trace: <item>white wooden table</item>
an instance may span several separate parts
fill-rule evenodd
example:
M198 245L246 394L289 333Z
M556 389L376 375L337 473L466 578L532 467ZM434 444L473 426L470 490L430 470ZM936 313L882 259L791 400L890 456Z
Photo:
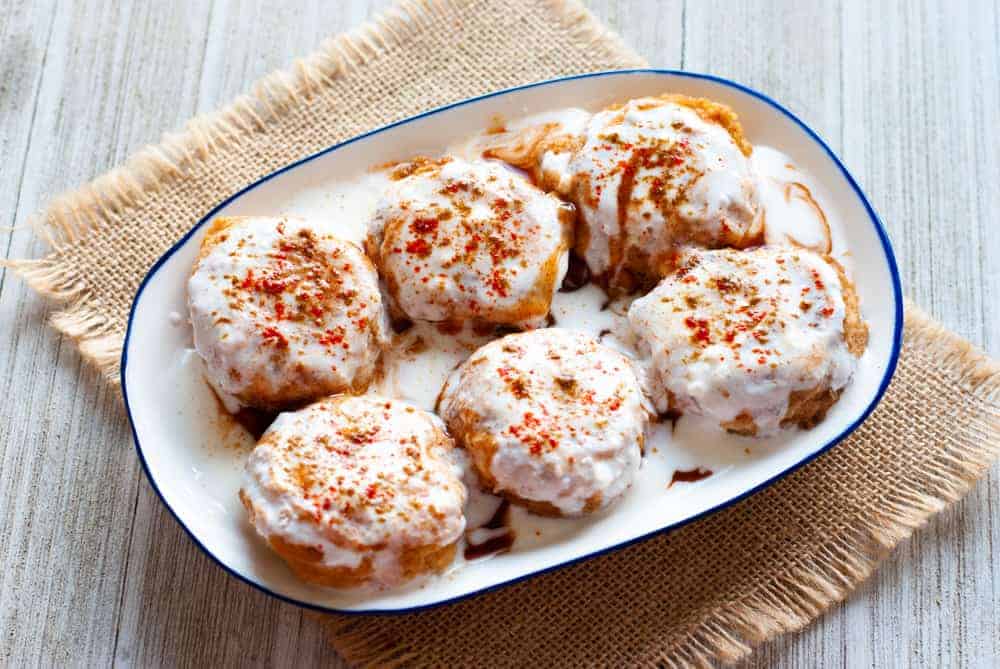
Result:
M711 72L736 79L772 95L811 123L845 159L883 217L901 262L905 291L942 321L995 355L1000 354L1000 15L997 2L952 0L811 3L794 0L745 3L692 0L591 0L592 9L656 66ZM8 273L0 275L0 665L338 665L319 625L296 607L277 602L227 576L196 549L159 503L142 475L118 398L79 358L71 342L44 326L51 307ZM387 4L386 0L198 2L0 0L0 242L7 257L38 256L44 248L23 225L51 197L96 176L195 114L210 111L246 89L254 79L310 51L327 35L350 28ZM770 642L748 664L754 666L984 666L1000 664L1000 551L1000 468L965 499L899 548L869 583L803 633Z

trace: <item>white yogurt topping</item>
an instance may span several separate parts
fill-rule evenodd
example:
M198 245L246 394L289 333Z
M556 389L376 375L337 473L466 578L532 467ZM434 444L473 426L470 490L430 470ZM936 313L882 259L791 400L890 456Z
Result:
M764 247L749 251L687 251L676 274L666 277L651 293L633 302L627 314L642 351L651 357L654 373L652 392L660 412L674 409L704 415L724 424L746 414L756 423L758 437L777 432L787 410L790 392L820 387L840 390L850 380L857 362L846 346L844 331L845 305L840 279L835 269L820 256L809 251L775 247Z
M626 491L639 467L643 434L648 417L639 384L629 359L579 332L555 328L510 335L477 350L449 380L438 409L457 439L464 438L478 467L497 483L495 492L508 492L526 500L549 503L567 516L608 506ZM486 435L495 451L480 452L476 435Z
M767 244L799 247L834 256L845 268L850 265L842 229L828 218L826 212L830 208L821 185L813 177L794 165L789 157L773 148L765 146L757 146L750 158L756 177L761 204L766 214L765 236Z
M425 163L391 185L376 211L372 233L377 245L377 261L397 309L411 318L428 321L473 320L490 323L539 325L544 322L552 297L565 273L570 231L564 205L555 197L544 193L520 177L497 164L483 161L471 162L455 158Z
M211 248L199 261L188 283L189 307L196 346L216 387L246 404L271 406L305 400L351 388L356 382L371 375L385 335L385 319L375 270L360 248L323 230L319 226L297 218L256 218L228 219L228 228L208 231Z
M400 580L399 558L402 552L421 547L444 547L459 540L466 526L462 511L467 496L460 470L451 457L451 444L438 417L401 401L371 396L357 397L341 396L278 417L249 457L243 493L253 506L255 528L265 538L279 537L293 545L313 547L322 552L322 566L358 568L366 557L372 560L374 582L392 586Z
M591 238L583 251L589 266L596 275L610 273L612 281L619 270L633 264L631 257L649 258L639 266L644 273L656 275L664 258L680 243L690 242L711 248L730 245L743 246L759 232L757 196L749 161L725 127L702 119L696 110L684 105L655 98L641 98L594 115L587 127L584 144L567 166L574 180L574 197Z

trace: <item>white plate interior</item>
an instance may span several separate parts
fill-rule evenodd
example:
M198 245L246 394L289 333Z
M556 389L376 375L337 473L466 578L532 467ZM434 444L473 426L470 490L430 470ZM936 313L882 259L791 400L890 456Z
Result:
M439 578L406 589L375 594L343 593L301 583L255 535L236 496L247 441L239 429L221 419L214 398L202 380L178 371L180 360L190 343L190 327L178 326L178 315L186 315L186 282L202 236L196 229L166 254L148 276L136 297L126 342L122 381L138 449L151 481L168 507L201 547L232 573L269 592L304 605L344 611L404 610L442 603L586 557L688 521L747 494L805 462L847 434L878 400L896 363L901 325L901 298L892 253L872 211L837 161L804 127L763 97L724 81L679 73L646 70L583 76L521 88L431 112L362 137L281 171L232 198L211 215L263 215L292 213L304 193L314 193L331 183L356 179L366 167L419 154L435 154L490 125L497 116L512 119L548 110L576 106L595 110L611 102L670 91L711 98L732 106L739 114L750 142L779 148L824 186L827 214L841 220L853 275L870 330L870 341L855 378L823 423L810 431L791 431L766 443L747 441L752 453L731 448L732 440L698 438L699 448L681 447L668 454L648 454L643 466L663 469L664 484L631 491L622 503L586 521L533 520L545 539L524 541L511 553L465 564ZM701 482L666 488L672 469L706 465L717 473Z

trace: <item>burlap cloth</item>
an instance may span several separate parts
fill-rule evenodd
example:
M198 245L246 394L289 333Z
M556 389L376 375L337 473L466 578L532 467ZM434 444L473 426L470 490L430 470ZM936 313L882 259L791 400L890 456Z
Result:
M995 364L907 303L904 349L895 379L878 409L854 435L808 466L761 493L711 517L642 544L461 603L421 613L394 617L325 617L335 645L350 662L364 664L506 666L703 664L743 657L757 641L806 625L864 580L885 553L935 513L962 496L1000 451L1000 375ZM642 60L602 27L573 0L421 1L403 3L374 23L332 41L288 71L270 75L226 109L199 119L79 190L60 198L37 217L37 228L53 247L45 258L7 263L40 293L69 302L51 324L77 341L82 354L116 380L126 317L138 283L157 257L219 201L243 186L292 161L373 127L458 99L530 81L579 72L644 65Z

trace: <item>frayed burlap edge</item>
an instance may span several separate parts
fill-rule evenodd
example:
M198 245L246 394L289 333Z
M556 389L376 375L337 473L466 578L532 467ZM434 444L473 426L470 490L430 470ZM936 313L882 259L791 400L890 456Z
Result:
M888 553L936 514L962 498L1000 455L1000 413L994 413L990 420L992 439L985 439L977 446L942 443L930 469L913 472L913 476L887 492L872 518L858 518L859 525L821 547L807 565L782 576L738 602L721 606L691 630L689 636L672 651L659 658L666 666L710 666L714 659L733 663L748 656L756 645L785 633L801 630L867 580ZM919 351L934 351L940 373L956 377L967 392L991 404L1000 399L1000 365L975 347L939 324L908 300L905 306L904 348Z
M320 89L345 76L390 49L402 46L437 16L461 5L461 0L401 0L377 17L349 32L330 38L313 54L295 61L289 68L269 74L250 86L250 91L220 110L190 120L181 131L165 134L159 144L146 146L130 157L123 164L77 190L56 197L44 210L29 218L29 224L54 252L112 224L112 217L140 207L149 198L185 175L192 165L221 147L246 140L296 105L307 103ZM0 260L40 295L69 305L51 316L50 325L74 340L84 360L100 369L109 382L118 385L125 324L111 318L75 268L67 267L49 256L37 259ZM623 64L641 66L645 62L615 34L600 24L578 0L542 0L576 39L619 54Z
M857 519L858 525L823 545L803 565L784 574L734 602L722 603L698 622L672 635L679 641L654 656L649 666L708 667L720 660L730 664L746 658L756 646L779 635L801 630L867 580L889 552L936 514L962 498L1000 455L1000 412L994 412L988 422L990 429L979 445L942 443L929 469L916 471L880 499L880 509L870 517ZM943 327L908 300L905 306L904 349L915 355L932 355L937 373L956 379L966 393L993 405L1000 399L1000 366L968 342ZM389 633L374 636L361 618L314 616L332 629L334 646L349 663L367 666L405 666L418 658L417 650L401 646L401 640Z

